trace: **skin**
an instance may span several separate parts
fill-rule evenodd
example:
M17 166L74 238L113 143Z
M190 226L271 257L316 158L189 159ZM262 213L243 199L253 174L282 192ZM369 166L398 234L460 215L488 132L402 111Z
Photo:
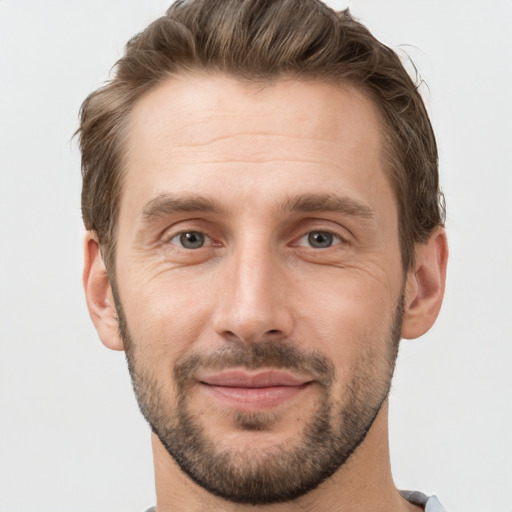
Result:
M382 164L382 130L379 115L371 101L354 88L286 79L259 89L249 87L227 77L198 75L170 79L151 90L134 107L126 139L126 173L121 196L115 272L117 289L135 346L129 348L139 367L152 369L171 411L177 401L172 367L192 353L212 353L232 344L252 344L267 340L287 340L306 352L317 351L332 363L336 376L331 392L342 402L363 352L371 353L374 365L366 371L382 388L391 346L386 342L401 293L405 292L402 337L414 338L426 332L437 318L444 290L447 250L444 229L435 230L428 243L416 246L416 266L404 274L400 258L397 203ZM256 506L230 503L206 492L183 473L154 434L153 439L158 511L287 511L291 510L340 511L402 511L418 509L399 496L390 473L387 422L388 402L384 403L363 442L330 479L294 502ZM277 403L256 399L253 391L243 391L242 405L234 405L232 394L227 403L197 382L188 396L190 409L201 411L201 423L210 439L223 439L227 448L257 458L281 445L294 444L314 412L320 396L318 386L309 385ZM111 349L123 350L111 288L94 232L86 236L84 282L89 310L103 343ZM234 411L254 412L269 411L274 415L271 428L253 432L235 427ZM190 231L206 234L204 246L194 250L182 247L180 233ZM333 245L323 248L312 247L307 235L316 231L333 233ZM213 210L198 204L197 198L216 204Z

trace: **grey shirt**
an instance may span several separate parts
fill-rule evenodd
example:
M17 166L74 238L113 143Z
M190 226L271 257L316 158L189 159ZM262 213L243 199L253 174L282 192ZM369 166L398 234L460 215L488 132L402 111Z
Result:
M436 496L431 496L429 497L422 493L415 491L401 491L402 496L406 499L412 503L423 507L426 512L446 512L445 508L440 503ZM145 512L156 512L155 506Z
M401 491L402 496L406 499L412 503L423 507L426 512L446 512L446 510L439 501L436 496L431 496L429 497L424 494L420 492L414 491Z

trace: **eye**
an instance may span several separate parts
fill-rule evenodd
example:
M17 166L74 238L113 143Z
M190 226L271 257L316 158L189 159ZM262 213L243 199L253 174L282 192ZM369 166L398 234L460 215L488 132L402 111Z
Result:
M307 245L313 248L318 249L323 249L328 248L332 246L341 242L341 238L333 233L326 231L311 231L302 237L299 241L299 245L305 246Z
M190 250L198 249L204 246L209 239L206 235L200 232L194 231L185 231L178 234L171 238L170 243Z

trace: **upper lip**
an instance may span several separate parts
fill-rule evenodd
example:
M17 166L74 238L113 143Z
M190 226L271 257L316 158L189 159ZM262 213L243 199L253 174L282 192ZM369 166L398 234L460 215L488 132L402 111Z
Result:
M196 376L198 380L202 383L214 386L250 388L261 388L279 386L299 386L311 382L311 379L298 376L286 371L278 370L268 370L253 372L245 370L226 370L216 373L204 373Z

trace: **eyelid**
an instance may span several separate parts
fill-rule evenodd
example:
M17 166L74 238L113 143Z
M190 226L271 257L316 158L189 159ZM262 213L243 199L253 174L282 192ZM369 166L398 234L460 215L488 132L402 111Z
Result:
M338 233L333 230L327 229L310 229L297 239L296 244L301 247L308 247L312 249L319 250L325 250L339 245L347 242L347 240ZM311 247L306 241L310 234L315 233L324 233L332 235L334 239L333 244L325 248L319 248ZM304 240L304 243L300 243Z
M189 248L184 247L181 243L174 242L174 240L179 240L181 236L186 233L196 233L204 236L204 244L200 248L194 249L197 250L204 247L213 245L212 238L202 231L193 229L184 229L186 230L181 230L172 234L172 236L166 236L167 243L171 244L180 248L187 250L194 250Z

